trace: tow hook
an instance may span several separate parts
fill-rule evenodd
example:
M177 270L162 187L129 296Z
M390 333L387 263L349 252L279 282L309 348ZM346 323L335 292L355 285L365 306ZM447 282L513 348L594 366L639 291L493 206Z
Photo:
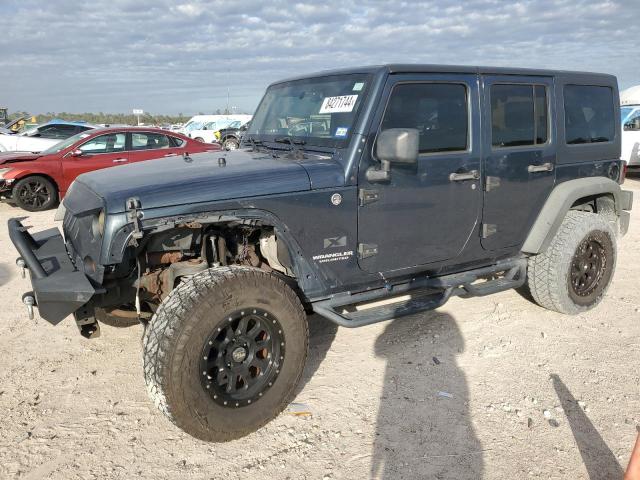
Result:
M18 258L17 260L16 258L16 264L21 270L21 276L24 280L25 276L26 264L24 260L22 258Z
M36 301L33 293L32 292L28 292L23 295L22 298L23 303L26 305L28 313L29 319L32 320L34 319L34 311L33 307L36 305Z

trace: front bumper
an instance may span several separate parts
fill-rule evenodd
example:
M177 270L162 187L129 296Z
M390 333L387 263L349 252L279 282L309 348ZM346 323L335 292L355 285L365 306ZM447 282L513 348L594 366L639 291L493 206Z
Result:
M12 187L14 182L13 179L8 179L10 180L0 178L0 201L7 200L11 199L12 195Z
M78 270L71 261L66 249L63 238L57 228L53 228L31 235L18 219L13 218L8 221L9 237L18 251L29 272L37 307L40 317L55 325L88 302L96 292L93 286L84 273Z

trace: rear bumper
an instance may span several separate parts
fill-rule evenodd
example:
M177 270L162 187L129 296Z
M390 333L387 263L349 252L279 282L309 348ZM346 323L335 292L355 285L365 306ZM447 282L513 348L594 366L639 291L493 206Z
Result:
M77 270L68 255L63 238L57 228L53 228L31 235L18 219L13 218L8 221L9 236L29 272L34 294L40 317L55 325L89 301L96 292L91 283L83 272Z
M620 198L621 209L619 217L620 234L624 236L627 232L629 227L630 219L630 212L632 208L633 204L633 192L628 190L621 190L619 200Z

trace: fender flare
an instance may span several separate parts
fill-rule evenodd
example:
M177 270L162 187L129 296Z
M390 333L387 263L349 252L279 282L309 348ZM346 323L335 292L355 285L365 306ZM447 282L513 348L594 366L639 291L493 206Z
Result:
M142 222L142 228L146 236L167 228L171 228L178 224L189 222L195 222L211 224L234 220L241 220L256 223L260 222L274 228L276 235L284 244L288 251L298 286L306 298L310 298L327 289L330 282L317 266L310 262L292 232L282 220L270 211L252 208L241 208L239 209L229 209L168 217L153 218ZM106 250L105 255L110 255L110 263L121 261L125 250L131 243L133 229L130 223L125 223L114 235L111 243L116 245L116 252Z
M618 183L606 177L587 177L564 182L554 187L532 227L521 249L524 253L537 254L546 250L559 228L567 213L577 200L586 197L601 195L611 195L614 200L617 216L621 215L622 210L631 210L632 193L623 191Z

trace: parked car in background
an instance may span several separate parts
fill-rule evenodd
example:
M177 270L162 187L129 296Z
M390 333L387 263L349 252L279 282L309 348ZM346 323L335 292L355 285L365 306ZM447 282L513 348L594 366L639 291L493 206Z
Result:
M53 120L42 125L31 128L19 133L0 134L0 152L13 151L39 152L45 150L61 141L81 132L95 128L95 126L84 122L69 122L62 120Z
M239 148L241 140L249 125L249 121L243 124L241 121L236 121L227 127L214 132L215 137L218 143L226 150L234 150Z
M201 142L212 143L216 142L215 133L216 131L227 127L231 124L238 121L245 123L251 119L251 115L199 115L194 117L181 128L181 132L188 136Z
M124 164L160 158L177 157L176 161L182 161L182 155L209 151L220 150L220 146L203 144L176 133L171 133L158 129L132 127L99 128L79 133L38 154L26 152L10 152L0 153L0 199L14 203L27 211L39 211L51 208L62 198L75 178L82 173Z
M621 107L621 115L622 133L621 138L622 146L621 157L627 164L628 170L640 170L640 105L626 105Z

